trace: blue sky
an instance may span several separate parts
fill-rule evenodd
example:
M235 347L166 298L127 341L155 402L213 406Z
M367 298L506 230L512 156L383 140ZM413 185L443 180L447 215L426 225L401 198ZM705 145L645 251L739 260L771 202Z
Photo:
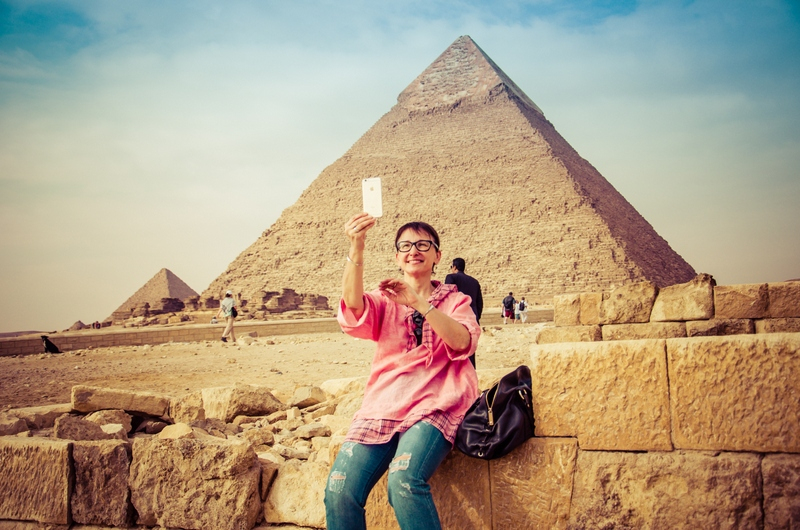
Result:
M397 95L460 35L470 35L540 108L570 144L602 173L697 271L713 274L720 285L800 279L800 9L797 2L765 1L431 1L382 3L343 0L294 2L193 2L0 1L0 280L6 300L0 313L0 331L64 329L77 320L102 320L163 267L167 267L200 293L295 200L326 166L334 162L396 102Z

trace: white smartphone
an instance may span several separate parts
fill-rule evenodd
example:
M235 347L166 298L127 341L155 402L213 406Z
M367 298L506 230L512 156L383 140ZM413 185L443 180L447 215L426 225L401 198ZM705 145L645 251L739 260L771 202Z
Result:
M375 217L382 217L382 198L381 177L372 177L362 179L363 211Z

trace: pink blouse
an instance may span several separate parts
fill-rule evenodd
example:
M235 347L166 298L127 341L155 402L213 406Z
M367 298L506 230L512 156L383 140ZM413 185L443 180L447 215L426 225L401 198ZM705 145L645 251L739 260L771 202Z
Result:
M434 290L428 301L438 309L465 326L469 332L471 339L469 347L462 351L455 351L444 343L433 331L427 321L423 322L423 342L418 347L413 332L413 309L391 301L377 290L364 294L365 310L359 319L340 301L338 320L343 331L351 336L376 341L377 345L361 408L355 415L346 439L368 444L385 443L397 432L404 432L419 420L425 420L441 431L448 441L453 442L456 430L466 412L478 396L477 374L468 357L475 352L480 334L480 328L471 309L469 297L457 291L455 286L433 281Z

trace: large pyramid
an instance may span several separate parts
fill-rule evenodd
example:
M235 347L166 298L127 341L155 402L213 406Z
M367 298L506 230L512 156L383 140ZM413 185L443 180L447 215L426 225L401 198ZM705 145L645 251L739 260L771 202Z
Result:
M436 277L443 278L451 258L465 257L468 273L480 279L485 297L500 296L511 291L544 300L557 293L595 291L647 278L662 287L694 278L695 272L602 175L563 139L539 109L468 36L460 37L399 95L397 104L373 126L338 160L324 170L289 208L207 288L201 298L218 298L228 287L258 307L262 292L290 288L302 293L317 293L337 301L348 243L342 230L346 220L361 209L361 178L378 175L383 178L384 215L368 237L364 280L370 289L381 279L398 273L393 263L394 232L403 222L422 219L436 227L442 237L442 263Z
M132 316L138 310L146 306L155 313L171 310L179 310L183 309L182 301L199 295L194 290L168 269L162 268L113 313L109 319L116 323Z

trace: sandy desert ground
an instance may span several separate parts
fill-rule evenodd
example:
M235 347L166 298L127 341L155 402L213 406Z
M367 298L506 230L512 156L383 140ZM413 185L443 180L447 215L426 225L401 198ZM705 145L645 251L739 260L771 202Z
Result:
M319 333L256 338L251 345L204 342L105 348L59 353L0 358L0 410L57 403L69 403L72 386L78 384L158 392L177 397L199 389L243 383L269 387L280 400L288 401L297 386L321 384L324 380L367 375L375 346L372 342L355 339L341 333ZM478 348L477 359L478 368L509 369L528 362L530 345L543 324L510 324L506 326L485 326Z

